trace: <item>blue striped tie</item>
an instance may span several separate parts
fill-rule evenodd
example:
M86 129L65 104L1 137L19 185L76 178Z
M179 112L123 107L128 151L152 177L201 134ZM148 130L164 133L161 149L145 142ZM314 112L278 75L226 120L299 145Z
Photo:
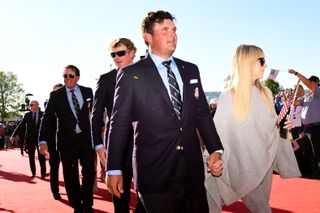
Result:
M74 91L73 89L69 91L72 93L72 101L77 117L78 118L79 118L80 110L80 106L77 98L75 94L74 95Z
M176 78L170 66L171 62L171 60L167 61L162 62L162 63L167 69L167 73L170 90L171 98L172 103L176 114L179 120L181 119L182 111L182 101L179 86L176 80Z

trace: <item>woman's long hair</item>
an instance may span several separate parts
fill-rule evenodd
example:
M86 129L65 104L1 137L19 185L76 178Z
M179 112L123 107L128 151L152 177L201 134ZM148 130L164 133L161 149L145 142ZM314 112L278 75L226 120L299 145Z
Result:
M261 48L253 45L243 45L245 44L239 46L236 50L232 63L232 75L230 87L231 92L233 101L233 109L234 115L237 120L242 121L246 118L250 109L251 98L252 88L252 73L254 69L257 60L263 52ZM273 103L268 88L263 85L259 80L256 80L254 84L260 92L262 96L265 103L270 111L270 115L274 116L275 115Z

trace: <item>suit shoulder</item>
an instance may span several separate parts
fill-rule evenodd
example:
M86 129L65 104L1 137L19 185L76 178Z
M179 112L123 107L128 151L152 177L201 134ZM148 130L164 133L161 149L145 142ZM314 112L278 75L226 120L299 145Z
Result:
M197 65L191 62L186 61L178 58L174 58L175 62L178 64L182 64L182 65L194 67L199 67Z
M99 81L102 80L110 78L116 75L117 73L117 69L114 69L110 71L101 75L100 74Z

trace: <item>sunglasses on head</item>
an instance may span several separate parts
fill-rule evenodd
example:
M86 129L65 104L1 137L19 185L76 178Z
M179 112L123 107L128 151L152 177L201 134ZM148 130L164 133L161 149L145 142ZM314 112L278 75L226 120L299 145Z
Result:
M116 56L121 57L123 56L131 50L121 50L123 51L111 52L110 54L112 58L115 58Z
M266 61L265 62L265 58L261 57L261 58L256 59L260 61L260 65L263 66L264 66Z
M65 74L62 76L66 79L68 77L72 79L76 76L72 74Z

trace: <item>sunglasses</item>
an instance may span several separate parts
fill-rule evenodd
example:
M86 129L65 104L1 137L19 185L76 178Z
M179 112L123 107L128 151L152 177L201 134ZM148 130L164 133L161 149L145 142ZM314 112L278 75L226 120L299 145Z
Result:
M33 105L34 104L30 104L31 108Z
M129 50L124 50L116 52L111 52L110 54L112 58L115 58L116 56L121 57L125 55L127 53L131 51Z
M256 59L260 61L260 65L262 66L266 65L264 64L266 63L265 58L261 57L261 58Z
M65 74L62 76L66 79L68 77L72 79L76 76L72 74Z

